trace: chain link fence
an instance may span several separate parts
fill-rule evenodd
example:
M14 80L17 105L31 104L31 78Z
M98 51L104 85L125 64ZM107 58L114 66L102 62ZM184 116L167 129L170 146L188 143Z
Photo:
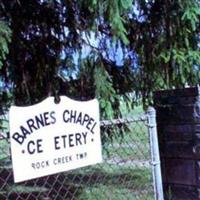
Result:
M16 184L13 181L12 165L11 161L10 148L8 129L8 122L6 116L2 116L2 126L0 136L0 199L15 200L76 200L100 200L104 199L113 200L151 200L155 199L154 185L155 181L152 174L152 170L154 165L151 160L151 145L148 128L152 125L148 125L148 115L144 115L139 117L126 119L120 119L109 121L102 121L101 124L103 163L58 174L44 177Z

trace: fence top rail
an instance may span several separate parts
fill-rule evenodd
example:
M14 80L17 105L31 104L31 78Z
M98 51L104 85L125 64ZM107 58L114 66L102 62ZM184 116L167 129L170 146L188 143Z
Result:
M100 123L101 126L107 126L117 124L115 125L119 124L123 124L135 122L146 121L147 119L147 115L145 114L142 115L134 117L121 118L109 120L102 120Z

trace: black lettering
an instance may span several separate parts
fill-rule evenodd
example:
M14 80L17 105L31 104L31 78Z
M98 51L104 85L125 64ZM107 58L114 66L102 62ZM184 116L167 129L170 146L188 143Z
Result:
M43 115L44 117L44 121L46 126L50 125L50 122L48 121L49 119L48 114L49 116L49 112L45 112Z
M35 152L35 147L34 149L35 143L34 141L29 141L31 142L28 142L27 146L27 150L29 154L34 154Z
M61 136L63 139L63 145L65 149L66 147L66 139L67 135L63 135Z
M23 144L25 138L17 132L13 134L12 137L15 141L19 143L20 145Z
M72 156L68 156L70 157L67 157L69 161L72 161Z
M93 117L92 119L91 117L86 126L86 127L89 131L91 127L90 126L94 121Z
M57 159L54 159L53 162L54 165L57 165L57 161L56 163Z
M48 161L42 161L41 163L41 167L44 168L48 166Z
M33 128L35 130L37 130L37 128L36 126L35 128L34 121L33 119L29 119L28 121L27 119L27 124L31 133L33 132Z
M35 169L35 162L34 164L33 162L31 166Z
M91 131L94 135L94 129L97 123L95 122L91 130Z
M64 164L68 162L72 161L72 156L65 156L63 157L54 158L53 160L53 164L55 165Z
M87 154L85 151L84 153L76 154L76 159L78 160L86 158Z
M44 168L45 166L45 162L43 160L41 163L41 167Z
M35 120L37 125L37 128L40 128L45 126L42 114L40 114L38 118L38 116L35 116Z
M66 114L69 115L70 114L68 110L65 110L63 114L63 121L66 123L68 123L70 119L70 117L68 115L68 119L66 115Z
M84 123L87 122L88 122L90 118L89 115L85 114L83 120L82 125L86 124Z
M49 161L46 161L46 166L49 166Z
M81 145L82 145L81 138L81 134L80 133L76 133L75 136L76 142L76 146L80 144Z
M24 138L26 138L26 136L31 134L27 129L22 126L20 126L21 131L23 134Z
M82 135L84 139L84 144L86 144L86 142L87 132L83 133L85 132L82 132Z
M76 121L76 123L77 123L81 124L82 120L82 112L80 112L78 117Z
M69 134L68 138L69 140L69 147L73 147L74 146L73 141L73 134Z
M71 123L73 119L73 123L75 123L76 117L76 113L78 112L71 110L70 117L70 121Z
M27 145L27 150L29 154L34 154L35 152L40 153L42 153L43 152L42 147L42 139L38 139L36 142L32 141L29 141Z
M58 138L59 140L59 136L57 136L55 137L54 138L55 150L59 150L60 148L59 144L58 146L59 143Z
M55 112L56 111L52 111L50 114L51 120L52 118L51 124L55 124L56 123Z
M41 147L42 147L42 143L41 145L42 141L42 139L38 139L37 142L37 151L38 153L42 153L43 151Z
M60 164L61 162L61 158L58 158L57 161L58 161L57 164Z
M36 164L36 168L39 169L40 167L40 163L38 161Z

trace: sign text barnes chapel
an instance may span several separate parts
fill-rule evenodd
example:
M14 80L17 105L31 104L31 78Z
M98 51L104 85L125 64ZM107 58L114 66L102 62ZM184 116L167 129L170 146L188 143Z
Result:
M14 177L15 182L18 182L56 173L65 171L98 163L102 161L100 136L99 113L99 108L97 100L93 100L84 102L75 101L66 97L62 96L59 104L54 104L54 98L50 97L38 104L26 107L20 107L12 106L9 113L10 121L11 148Z

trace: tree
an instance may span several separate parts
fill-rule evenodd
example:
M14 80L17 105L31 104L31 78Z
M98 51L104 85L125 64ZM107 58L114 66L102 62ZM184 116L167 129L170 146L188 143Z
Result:
M75 99L85 100L97 97L100 102L103 118L110 118L120 116L119 108L121 99L129 102L129 93L134 93L136 103L142 97L144 106L151 101L152 91L159 89L177 87L184 87L185 84L194 85L198 83L200 78L199 73L200 60L199 43L199 30L200 4L199 0L181 0L177 1L171 0L82 0L2 0L0 4L0 18L4 27L0 26L0 37L1 41L0 46L0 59L2 63L0 75L4 83L10 88L6 95L11 94L16 105L29 105L40 101L50 95L61 94L67 95ZM5 88L2 89L5 97ZM120 56L120 66L118 63ZM10 40L11 30L12 35Z
M8 54L8 44L11 40L11 31L7 24L4 22L0 20L0 68L2 71L3 62L6 58L6 54ZM4 105L8 103L7 100L8 100L7 95L4 91L6 86L2 85L4 80L2 80L0 87L1 87L0 94L0 99L1 105L4 104ZM6 72L1 72L4 73Z

